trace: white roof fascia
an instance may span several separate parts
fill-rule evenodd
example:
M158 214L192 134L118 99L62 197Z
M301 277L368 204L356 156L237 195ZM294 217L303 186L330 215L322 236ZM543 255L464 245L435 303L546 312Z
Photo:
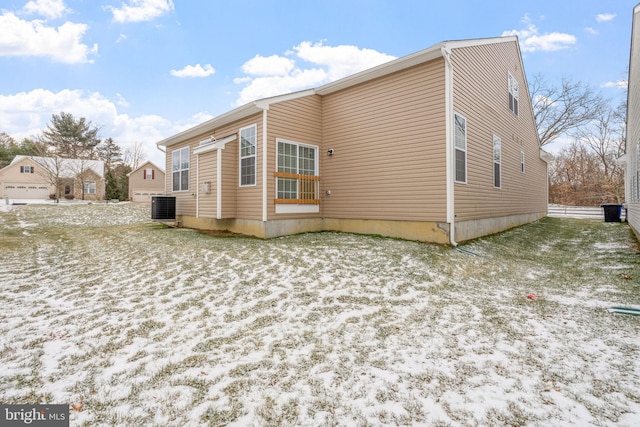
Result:
M517 36L499 37L442 42L423 50L388 62L316 88L275 96L254 101L167 138L166 138L155 145L167 147L204 133L211 132L216 128L264 110L268 110L270 105L315 94L324 95L352 86L441 57L442 57L442 48L453 49L495 43L517 41Z
M233 134L228 136L227 136L208 144L200 147L194 150L193 153L197 155L219 149L225 149L226 144L233 141L237 139L237 134Z
M542 149L540 149L540 159L541 159L547 163L551 162L553 160L554 156L550 153Z
M207 132L211 133L214 129L259 112L266 109L268 110L270 105L281 102L308 96L314 94L313 90L302 91L266 98L251 102L207 121L160 141L155 145L167 147Z

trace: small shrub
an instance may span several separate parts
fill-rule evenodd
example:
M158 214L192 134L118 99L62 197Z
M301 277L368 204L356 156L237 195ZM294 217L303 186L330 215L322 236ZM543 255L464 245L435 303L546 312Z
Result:
M66 195L63 197L68 200L72 200L76 197L74 195L70 194Z

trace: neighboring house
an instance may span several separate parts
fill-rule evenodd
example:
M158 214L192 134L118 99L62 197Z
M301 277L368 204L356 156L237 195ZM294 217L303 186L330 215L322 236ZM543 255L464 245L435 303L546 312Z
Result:
M156 143L166 149L167 193L176 197L176 217L186 228L221 229L267 238L302 232L328 230L373 234L450 244L501 231L545 216L547 208L547 154L540 149L517 37L505 37L445 42L317 88L255 101Z
M17 199L48 199L56 193L56 185L58 185L61 198L92 200L99 200L103 198L105 186L104 175L104 162L97 160L90 160L17 155L9 165L0 170L0 198Z
M628 83L626 140L626 149L623 159L626 164L625 175L625 198L627 206L627 220L636 235L640 238L640 122L640 3L634 7L633 12L630 55Z
M151 196L165 194L165 171L150 161L147 161L127 175L129 177L128 184L128 199L134 202L151 203Z

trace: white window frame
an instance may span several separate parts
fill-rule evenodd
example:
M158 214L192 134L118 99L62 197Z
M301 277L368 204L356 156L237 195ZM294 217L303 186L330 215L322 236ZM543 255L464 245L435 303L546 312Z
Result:
M253 124L239 129L239 141L238 145L239 149L239 165L238 163L239 183L239 187L248 187L257 185L257 124ZM252 161L253 165L253 179L243 183L243 161ZM243 155L243 139L253 145L253 152L248 154ZM250 174L245 176L249 178ZM252 138L252 140L246 138Z
M189 177L190 163L190 149L188 146L172 151L172 192L182 192L189 191L189 183L190 175ZM186 188L183 188L182 184L183 180L183 176L186 172L187 176L186 183ZM176 190L176 172L178 179L178 187ZM176 165L176 154L178 158L177 168Z
M517 116L519 115L519 85L517 80L513 76L509 71L508 76L508 105L510 110Z
M454 177L456 183L467 184L467 136L468 132L467 119L459 113L454 112L454 165L453 169ZM463 121L464 127L464 137L461 145L459 144L458 137L458 123L459 118ZM464 163L464 175L463 179L459 179L458 172L458 155L462 156Z
M501 164L501 159L502 155L501 150L501 138L494 134L493 137L493 163L493 184L494 188L500 189L502 181Z
M296 156L297 160L296 165L296 172L291 173L299 173L300 169L300 147L309 148L314 150L314 176L319 176L319 147L315 145L307 144L280 138L276 138L276 161L275 170L279 171L280 166L279 161L279 145L282 143L296 146ZM295 213L319 213L319 205L315 204L276 204L276 214ZM274 198L278 198L278 180L282 178L276 178ZM298 187L296 191L300 191Z
M84 181L83 184L83 189L84 194L95 195L97 187L96 186L96 181Z
M20 173L28 173L33 174L34 172L34 166L23 165L21 166L20 167Z
M145 168L144 173L144 179L147 180L152 180L154 179L154 175L153 170L152 168Z

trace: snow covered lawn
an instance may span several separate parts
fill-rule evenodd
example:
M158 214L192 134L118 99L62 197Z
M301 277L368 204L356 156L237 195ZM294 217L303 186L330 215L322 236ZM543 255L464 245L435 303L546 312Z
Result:
M626 224L552 218L465 245L468 254L450 248L377 237L335 233L306 234L264 241L250 238L216 237L184 229L169 229L150 222L150 207L127 204L44 205L9 206L0 209L0 403L70 403L72 425L167 426L248 425L424 425L428 426L511 425L547 426L551 425L640 426L640 317L609 313L606 308L613 305L640 307L640 255Z

